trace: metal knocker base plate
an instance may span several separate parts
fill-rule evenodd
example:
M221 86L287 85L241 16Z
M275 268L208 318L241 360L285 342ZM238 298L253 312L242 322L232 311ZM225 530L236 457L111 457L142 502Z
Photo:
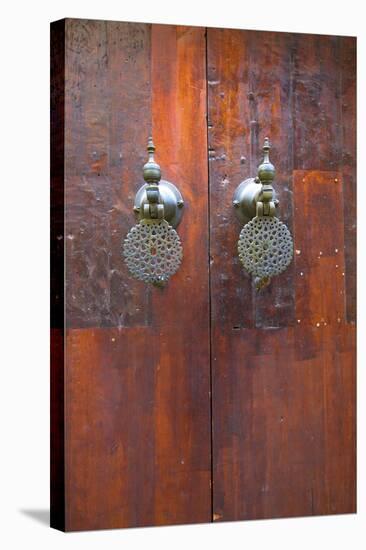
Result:
M177 233L169 224L165 219L160 220L143 220L131 228L124 241L123 248L123 254L129 270L134 277L147 283L152 283L156 285L163 285L178 269L181 263L183 254L181 242Z
M260 217L255 217L243 227L239 237L238 246L239 257L245 269L255 277L264 278L270 278L281 273L286 270L292 259L293 255L293 243L291 235L286 225L275 217L270 217L262 216Z

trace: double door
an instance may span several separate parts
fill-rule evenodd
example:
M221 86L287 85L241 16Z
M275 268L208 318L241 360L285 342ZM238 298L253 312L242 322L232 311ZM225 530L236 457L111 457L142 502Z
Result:
M51 25L52 135L51 143L52 255L51 300L52 309L51 370L52 427L51 440L51 524L58 529L80 530L355 512L355 38L68 19ZM122 256L122 241L135 221L134 197L141 184L148 135L153 136L163 178L176 184L184 197L184 214L177 230L184 248L180 269L163 289L132 279ZM290 267L259 292L239 261L236 244L242 227L233 210L233 193L240 182L256 175L264 137L270 136L280 216L294 236L294 257Z

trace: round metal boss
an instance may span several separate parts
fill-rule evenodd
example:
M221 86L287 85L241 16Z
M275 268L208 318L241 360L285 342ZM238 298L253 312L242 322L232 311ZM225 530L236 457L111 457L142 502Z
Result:
M169 224L165 219L160 220L143 220L131 228L124 241L123 246L123 254L129 270L134 277L145 282L159 285L165 283L178 269L182 261L183 253L181 242L177 233Z
M239 257L245 269L255 277L263 278L268 277L272 277L281 273L287 268L291 261L293 256L293 243L291 235L286 225L275 217L255 217L243 227L239 237L238 246Z

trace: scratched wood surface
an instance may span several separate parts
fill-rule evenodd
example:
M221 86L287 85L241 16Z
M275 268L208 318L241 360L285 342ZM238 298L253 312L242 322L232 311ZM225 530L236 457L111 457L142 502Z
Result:
M212 314L213 515L215 521L354 512L355 508L355 126L355 39L335 37L214 29L208 29L208 114L210 201L211 310ZM280 215L293 232L296 252L291 268L271 283L271 287L257 294L237 259L236 244L240 229L232 210L232 194L240 181L254 175L261 153L261 146L266 135L273 141L271 156L277 170L275 185L280 201Z
M65 227L59 238L65 242L66 273L65 366L63 382L65 386L64 418L65 442L65 505L58 499L52 525L61 529L77 530L211 521L210 391L208 268L206 260L208 251L208 189L206 121L205 29L68 19L65 23ZM142 183L142 168L146 160L147 139L152 131L157 149L157 161L161 163L163 177L176 182L185 199L185 211L179 233L185 250L181 268L164 289L150 288L130 277L121 256L121 243L130 227L136 222L132 211L134 195ZM65 525L59 520L65 511Z
M355 168L355 39L349 38L67 19L52 25L51 165L51 306L51 384L52 406L51 523L59 529L74 530L352 512L355 508L355 237L356 215ZM152 131L164 178L177 183L185 199L184 217L178 229L184 248L184 262L165 289L151 289L130 277L121 258L121 241L135 221L132 209L134 196L142 181L142 167L146 159L146 139ZM237 259L236 243L241 228L232 210L232 195L237 185L256 171L265 135L273 141L271 156L277 170L275 185L280 201L280 215L294 235L296 255L289 269L258 295ZM66 281L63 286L64 252Z

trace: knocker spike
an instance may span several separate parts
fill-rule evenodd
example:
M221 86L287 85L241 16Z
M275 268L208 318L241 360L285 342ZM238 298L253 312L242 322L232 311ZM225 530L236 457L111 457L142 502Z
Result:
M155 151L155 147L153 143L152 137L150 136L149 135L148 141L147 150L149 154L149 160L151 159L150 155L153 155Z
M158 184L161 178L161 173L160 166L155 162L154 157L155 147L153 143L152 137L148 137L148 142L147 148L148 154L148 162L144 165L143 169L143 173L144 179L147 183L154 184L152 183Z
M291 262L293 255L293 241L287 226L276 217L276 208L278 204L272 184L275 176L275 168L269 159L270 142L267 136L264 141L263 149L264 157L262 162L259 166L257 177L246 180L239 185L235 193L233 202L238 218L245 223L238 240L238 252L239 258L247 272L253 277L257 291L268 286L272 277L283 272Z
M179 268L184 254L179 236L173 227L177 227L182 215L183 199L179 191L172 183L162 180L160 167L154 160L155 147L150 136L147 144L148 160L143 169L143 176L146 183L140 188L135 198L134 210L140 219L139 223L132 227L125 239L123 245L123 254L127 266L132 276L142 281L162 287Z

